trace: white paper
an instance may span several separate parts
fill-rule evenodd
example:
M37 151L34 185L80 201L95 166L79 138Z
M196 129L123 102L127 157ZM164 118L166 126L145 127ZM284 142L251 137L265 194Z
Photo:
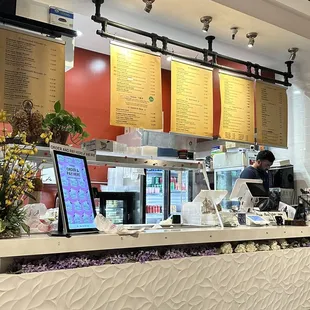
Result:
M288 220L289 219L293 220L295 218L296 210L296 209L291 206L286 204L282 202L280 202L279 205L279 211L283 212L287 212L288 216Z

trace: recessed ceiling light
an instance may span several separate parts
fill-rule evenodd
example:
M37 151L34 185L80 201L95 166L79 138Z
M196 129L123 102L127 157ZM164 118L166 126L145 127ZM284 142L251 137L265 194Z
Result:
M213 18L210 16L202 16L200 20L203 25L202 31L204 32L208 32L210 26L210 22L211 23Z
M289 54L290 52L290 57L289 59L290 61L294 61L296 58L297 53L299 50L299 48L293 47L288 50Z
M249 40L248 45L249 48L252 48L253 47L255 43L255 39L258 35L258 33L256 32L251 32L246 35L246 36Z
M144 4L145 2L145 7L144 11L148 13L150 13L153 7L153 2L154 4L155 0L143 0Z

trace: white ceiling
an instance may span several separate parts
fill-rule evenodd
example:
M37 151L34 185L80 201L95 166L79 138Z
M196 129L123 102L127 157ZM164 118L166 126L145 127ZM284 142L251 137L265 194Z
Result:
M269 1L277 2L289 8L294 11L296 11L305 15L306 15L310 16L310 4L309 0L271 0Z

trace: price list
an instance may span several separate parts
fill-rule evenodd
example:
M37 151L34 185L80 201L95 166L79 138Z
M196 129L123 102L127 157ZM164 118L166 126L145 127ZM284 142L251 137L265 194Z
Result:
M207 137L213 137L213 72L209 70L193 65L188 64L177 61L172 61L171 66L172 83L171 92L171 131L176 133Z
M287 131L288 127L287 96L286 89L280 86L273 85L258 81L256 82L256 105L257 127L257 139L258 143L266 145L282 147L287 147Z
M110 124L118 126L130 127L148 129L162 129L162 106L161 73L161 61L159 56L113 44L111 44L111 91L110 114Z
M251 80L229 75L229 74L220 73L220 83L221 105L221 115L220 134L220 138L227 140L254 143L254 132L255 128L254 117L254 82Z
M31 100L34 105L34 109L38 110L44 115L52 111L55 102L59 100L62 104L64 103L65 71L65 46L60 42L15 31L3 29L0 29L0 108L11 114L17 109L19 109L24 100Z

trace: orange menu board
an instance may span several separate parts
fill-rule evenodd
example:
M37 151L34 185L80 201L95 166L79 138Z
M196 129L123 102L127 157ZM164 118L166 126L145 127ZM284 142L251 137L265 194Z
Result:
M35 109L39 110L43 114L53 111L54 103L59 100L64 105L65 73L65 45L61 42L22 32L15 30L0 29L0 109L3 109L10 114L21 107L24 100L32 100Z
M283 147L287 147L288 114L287 97L286 89L283 87L265 83L257 80L256 87L256 106L257 128L257 143L265 145Z
M220 73L220 83L221 107L220 138L227 140L253 143L254 141L255 122L254 121L254 82L251 80L234 76L228 74Z
M177 61L172 61L171 66L172 83L171 90L171 131L175 133L186 134L196 136L202 136L213 137L213 72L207 69Z
M113 44L110 45L111 54L110 60L111 64L111 81L110 124L112 125L148 129L162 129L162 101L161 68L161 60L160 56Z

